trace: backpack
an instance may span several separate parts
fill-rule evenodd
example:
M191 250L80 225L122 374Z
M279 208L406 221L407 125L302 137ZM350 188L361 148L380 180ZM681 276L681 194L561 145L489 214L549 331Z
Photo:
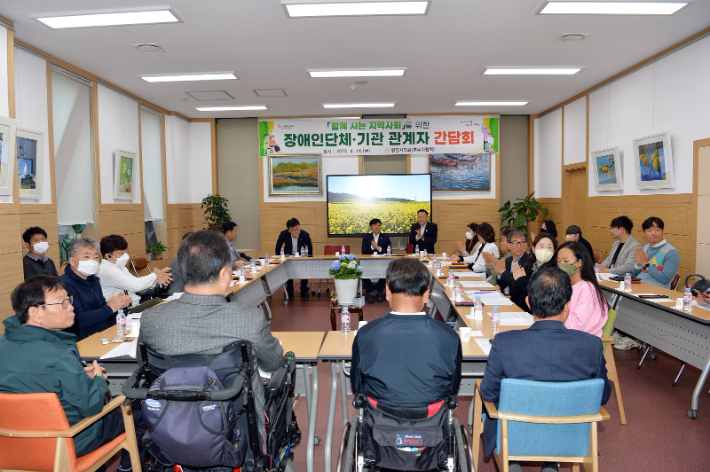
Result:
M231 401L199 400L190 400L184 401L149 398L142 402L141 411L146 430L142 440L143 446L162 464L166 466L178 464L193 468L204 468L218 466L237 468L241 466L247 454L248 446L244 432L237 423L237 418ZM226 389L217 375L209 366L197 367L174 367L167 370L151 384L149 391L168 391L213 392Z

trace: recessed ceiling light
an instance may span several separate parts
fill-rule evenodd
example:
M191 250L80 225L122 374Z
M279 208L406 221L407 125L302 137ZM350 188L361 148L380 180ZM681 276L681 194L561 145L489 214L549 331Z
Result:
M483 75L573 75L580 71L583 67L488 67L483 71Z
M523 106L529 103L529 101L501 101L487 100L469 101L465 101L461 100L456 102L454 106Z
M311 78L317 78L348 77L374 77L397 76L402 76L405 74L406 68L363 68L361 69L308 69L307 71Z
M131 25L170 23L182 22L178 15L168 7L151 7L149 8L139 8L112 10L76 12L59 14L39 14L30 16L53 29Z
M561 36L558 40L559 42L568 44L572 43L576 43L584 40L589 35L587 34L575 33L571 33L569 34L565 34Z
M233 72L211 72L207 73L190 73L172 74L150 75L141 75L140 78L150 83L165 82L175 82L198 81L230 80L237 80L237 78Z
M331 108L382 108L395 107L396 102L365 102L361 103L322 103L323 107L328 109Z
M164 49L157 44L153 43L142 43L132 45L140 52L146 54L156 54L164 52Z
M689 4L693 0L673 1L628 1L608 0L604 1L584 0L571 1L567 0L547 0L537 9L537 14L576 14L599 15L672 15Z
M280 0L288 18L323 17L364 16L423 15L427 15L432 0L419 0L413 1L407 0L293 0Z
M197 107L196 110L205 112L206 111L240 111L263 110L268 110L267 106L261 105L252 105L248 106L233 106L211 107Z

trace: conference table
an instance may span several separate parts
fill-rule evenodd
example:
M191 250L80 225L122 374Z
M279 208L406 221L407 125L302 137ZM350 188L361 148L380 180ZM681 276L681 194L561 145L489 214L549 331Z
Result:
M631 285L631 294L618 289L619 282L604 280L600 284L610 306L618 312L615 327L649 345L659 349L680 360L701 370L701 374L696 384L691 400L691 405L687 412L690 419L696 418L699 398L710 371L710 310L694 306L689 313L675 308L676 299L682 297L682 293L654 285L642 283ZM667 295L668 299L640 299L639 294Z

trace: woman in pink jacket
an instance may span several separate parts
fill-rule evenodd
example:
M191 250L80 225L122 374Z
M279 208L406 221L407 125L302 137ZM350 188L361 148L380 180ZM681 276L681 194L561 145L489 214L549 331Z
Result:
M588 251L582 244L574 241L568 241L558 247L557 260L558 266L569 275L572 283L573 292L571 301L570 314L565 324L566 328L579 330L602 337L602 329L608 318L608 305L596 279L592 261Z

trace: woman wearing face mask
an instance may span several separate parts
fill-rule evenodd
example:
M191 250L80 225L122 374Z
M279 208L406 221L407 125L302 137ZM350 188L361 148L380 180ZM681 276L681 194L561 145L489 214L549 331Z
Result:
M531 251L522 267L515 262L511 267L514 282L510 287L510 296L512 301L522 309L530 313L531 311L525 300L528 294L527 286L531 276L543 267L551 267L556 265L556 260L554 260L554 255L557 248L557 241L554 236L547 233L540 233L535 237Z
M106 299L126 291L131 298L133 309L137 311L141 311L149 306L139 306L140 296L135 293L155 287L156 283L162 287L168 285L172 279L170 273L170 268L160 269L153 269L151 274L141 277L136 277L131 274L126 266L130 259L127 249L127 241L121 235L110 235L102 238L100 245L101 253L103 258L99 268L98 274L103 294Z
M593 267L593 263L586 248L578 242L570 241L561 244L557 253L557 265L570 276L573 290L569 317L565 323L566 328L583 331L601 337L602 329L608 318L608 305L596 279Z
M456 261L463 261L463 258L475 254L480 244L480 241L477 234L478 223L472 222L466 228L466 242L458 241L454 242L456 249L460 255L452 254L451 256L451 260Z
M462 258L463 261L470 266L468 267L480 277L487 278L486 271L487 264L486 259L483 257L483 253L487 253L495 258L499 258L499 252L495 242L495 231L489 223L481 223L477 228L477 236L479 243L476 248L469 255Z

